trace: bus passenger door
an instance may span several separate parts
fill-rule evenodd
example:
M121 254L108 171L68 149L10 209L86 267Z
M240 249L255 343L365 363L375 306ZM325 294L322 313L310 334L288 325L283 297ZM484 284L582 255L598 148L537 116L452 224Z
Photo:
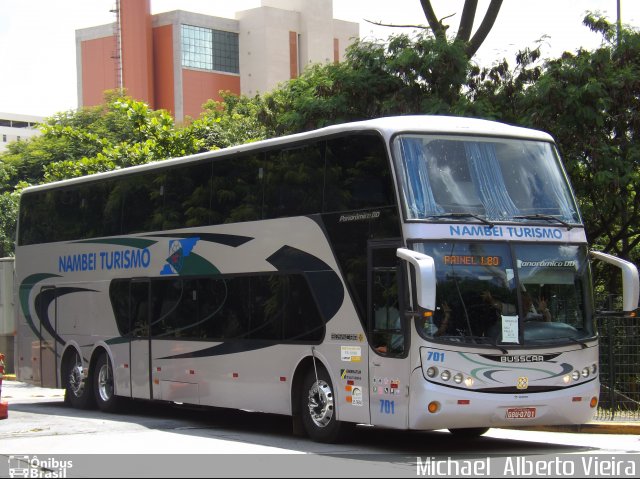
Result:
M131 330L130 353L131 394L133 398L152 399L151 369L151 346L149 320L150 308L150 283L148 279L133 279L130 284L130 312Z
M368 317L369 337L371 350L369 356L369 372L370 412L372 424L396 428L408 428L409 343L409 327L411 323L401 314L405 309L404 299L405 291L402 281L402 265L396 254L400 242L394 241L370 242L368 250Z

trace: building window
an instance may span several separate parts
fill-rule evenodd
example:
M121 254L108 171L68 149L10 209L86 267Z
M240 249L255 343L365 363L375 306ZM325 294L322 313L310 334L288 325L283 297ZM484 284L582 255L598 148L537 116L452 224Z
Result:
M222 71L232 73L239 73L239 45L238 34L230 32L221 31L217 30L213 30L213 62L214 70Z
M7 142L7 135L5 134L3 134L3 142L7 143L5 142Z
M239 73L239 43L238 34L234 33L187 25L182 25L182 67L228 72L233 73Z
M182 65L185 67L197 68L211 70L213 69L213 64L212 51L213 47L212 30L204 28L186 25L182 25Z

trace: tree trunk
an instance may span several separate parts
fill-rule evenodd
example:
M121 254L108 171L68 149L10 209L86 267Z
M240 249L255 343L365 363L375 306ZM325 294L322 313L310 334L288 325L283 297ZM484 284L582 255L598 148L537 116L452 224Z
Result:
M455 40L459 40L465 42L465 52L470 60L473 57L488 35L494 24L502 4L502 0L492 0L476 33L472 37L472 30L476 13L478 2L477 0L465 0L458 31ZM431 0L420 0L422 8L428 23L435 37L439 39L446 40L446 31L449 25L445 25L438 18L435 13L431 4Z

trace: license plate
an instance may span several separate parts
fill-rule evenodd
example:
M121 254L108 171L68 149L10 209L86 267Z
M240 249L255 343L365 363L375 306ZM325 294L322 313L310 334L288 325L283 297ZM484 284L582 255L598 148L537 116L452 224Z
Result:
M536 417L536 408L509 408L506 412L506 419L531 419Z

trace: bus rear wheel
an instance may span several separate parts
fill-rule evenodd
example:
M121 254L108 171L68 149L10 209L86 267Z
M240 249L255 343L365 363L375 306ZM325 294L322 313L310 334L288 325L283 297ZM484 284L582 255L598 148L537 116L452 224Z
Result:
M65 402L75 408L80 409L89 409L95 406L95 400L91 386L91 377L85 377L81 356L77 351L73 351L67 358L63 366L62 377L65 390Z
M115 395L113 369L110 361L106 353L101 353L96 362L93 377L93 387L95 399L99 409L104 412L117 412L119 405L119 398Z
M314 368L310 369L305 376L301 397L301 412L303 425L309 437L314 441L326 443L334 443L344 438L347 432L354 424L339 422L336 415L335 393L328 373L324 367L319 366L317 370L317 381Z

